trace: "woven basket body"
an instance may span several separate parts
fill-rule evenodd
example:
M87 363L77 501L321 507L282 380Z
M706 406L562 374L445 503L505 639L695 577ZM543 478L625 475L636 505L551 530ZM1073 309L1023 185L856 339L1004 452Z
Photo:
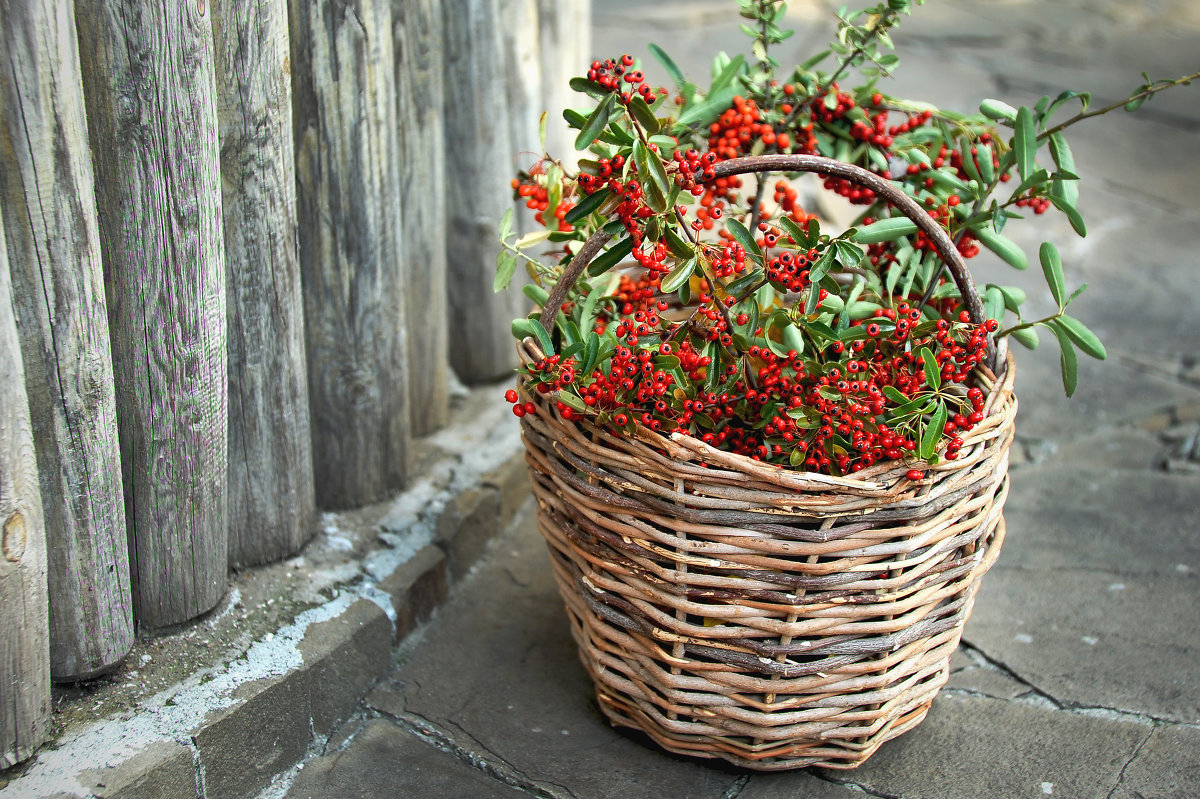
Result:
M984 370L978 382L988 395L985 420L965 435L959 459L929 467L920 482L904 478L910 465L878 465L846 479L789 471L715 450L686 435L667 438L640 428L636 438L620 437L585 421L564 421L544 397L522 422L541 535L545 537L582 661L594 680L599 706L613 724L640 729L666 750L693 756L723 759L757 771L809 767L854 768L886 741L919 724L946 678L981 577L996 559L1004 533L1002 508L1007 492L1008 451L1014 432L1013 366L1010 357L999 379Z

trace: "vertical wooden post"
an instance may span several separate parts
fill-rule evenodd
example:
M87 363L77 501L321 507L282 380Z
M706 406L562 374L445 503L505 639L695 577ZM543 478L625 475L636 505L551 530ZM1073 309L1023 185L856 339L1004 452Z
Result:
M118 665L132 646L133 630L125 520L107 313L75 27L70 3L45 0L0 0L0 31L5 59L0 72L0 189L9 250L15 314L22 345L26 385L36 445L48 542L51 675L59 682L91 678Z
M546 109L544 105L543 78L549 79L553 76L543 75L542 46L556 47L554 43L545 41L541 35L540 15L537 0L499 0L505 55L506 84L512 150L509 161L513 175L520 168L526 168L540 157L538 133L541 115ZM530 227L537 224L532 218L533 212L527 210L523 216ZM561 109L553 115L561 116Z
M46 736L50 714L50 676L49 672L47 592L44 529L33 438L24 383L21 350L12 308L8 258L0 219L0 376L0 492L0 606L5 610L0 615L0 770L29 758Z
M315 513L303 311L297 239L287 0L217 0L213 7L218 118L220 133L228 315L229 393L229 562L234 567L258 565L279 560L298 551L313 535Z
M305 314L317 505L328 508L353 506L383 499L404 485L409 437L406 308L400 260L400 178L390 0L291 0L290 9L298 217Z
M508 376L515 364L515 348L509 331L512 318L524 315L528 302L516 289L496 294L492 288L498 244L496 239L499 220L507 209L513 207L511 181L515 171L507 93L508 78L498 0L444 0L445 44L445 165L449 315L452 367L464 382L477 383Z
M112 338L127 520L131 527L134 612L141 623L154 627L183 622L212 608L225 593L227 566L227 395L226 300L212 30L205 1L151 4L106 0L76 0L76 17L97 184L97 202Z
M585 75L591 60L591 0L537 0L539 11L540 61L542 76L542 100L544 108L553 109L547 119L547 151L570 167L575 164L574 138L577 132L570 129L561 115L561 109L576 105L575 94L569 87L571 77Z
M449 416L449 340L446 298L446 210L442 168L445 158L442 117L443 93L442 57L443 35L439 0L393 0L400 161L403 173L401 181L401 245L408 331L408 364L412 434L420 437L446 424Z

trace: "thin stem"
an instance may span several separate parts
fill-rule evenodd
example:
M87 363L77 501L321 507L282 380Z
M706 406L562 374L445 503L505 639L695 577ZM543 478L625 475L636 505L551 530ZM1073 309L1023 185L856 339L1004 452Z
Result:
M997 339L1009 335L1015 331L1032 328L1041 325L1046 325L1056 319L1060 318L1065 315L1065 309L1061 309L1054 314L1038 320L1028 322L1024 322L1005 329L995 334Z
M1200 79L1200 71L1156 85L1150 86L1135 94L1100 109L1081 112L1059 124L1042 132L1037 137L1039 141L1045 139L1082 120L1108 113L1139 99L1148 98L1156 93L1175 86L1189 83L1194 80Z
M853 64L856 59L865 54L867 46L877 38L879 32L892 26L892 20L897 13L889 9L877 19L875 24L869 31L869 35L852 50L839 64L837 68L826 81L819 85L816 90L803 102L797 104L793 110L784 120L781 126L786 129L793 123L803 109L807 107L816 99L823 96L832 86ZM844 24L850 25L843 19Z

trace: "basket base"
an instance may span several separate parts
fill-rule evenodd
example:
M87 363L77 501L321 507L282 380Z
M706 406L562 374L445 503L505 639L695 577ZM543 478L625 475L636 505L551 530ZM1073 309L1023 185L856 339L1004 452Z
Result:
M658 747L675 754L706 759L720 759L746 769L765 772L786 771L815 766L839 770L855 769L868 759L884 743L914 728L925 718L932 704L931 698L889 722L884 728L860 741L799 740L775 745L764 745L749 756L745 745L731 740L727 746L714 750L715 739L711 736L693 736L674 733L663 724L613 695L600 690L597 695L598 705L612 726L635 729L647 735Z

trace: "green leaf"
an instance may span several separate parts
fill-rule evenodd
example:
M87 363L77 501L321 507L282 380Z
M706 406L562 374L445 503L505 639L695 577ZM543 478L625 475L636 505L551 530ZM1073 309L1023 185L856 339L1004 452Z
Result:
M502 249L498 256L497 263L497 269L493 283L493 290L498 293L508 287L515 273L517 264L517 257L515 253L508 249Z
M1065 279L1060 257L1056 247L1050 242L1043 242L1040 247L1039 254L1043 272L1052 295L1059 308L1063 309L1066 297Z
M911 235L918 230L916 223L906 217L901 216L879 220L867 226L858 229L853 236L853 241L862 244L873 244L885 241L892 241L904 236Z
M608 90L593 82L583 77L574 77L569 80L569 85L571 89L577 92L584 93L598 100L602 100L607 95L612 94Z
M576 411L583 413L587 412L587 407L583 400L577 396L564 390L556 393L555 398Z
M693 257L677 264L662 280L660 284L660 293L669 294L678 290L684 283L688 281L697 268L698 263L697 258Z
M788 216L782 216L779 220L781 226L784 232L795 242L797 246L806 247L807 237L807 233Z
M747 253L751 255L761 264L763 261L763 254L759 246L749 231L744 224L731 215L727 220L726 224L726 228Z
M1061 349L1060 364L1063 384L1066 396L1072 397L1076 389L1078 380L1078 358L1069 336L1060 325L1051 324L1050 328L1057 339Z
M659 61L677 86L681 86L686 82L686 78L680 69L667 53L659 46L653 43L649 43L648 49L653 56Z
M512 234L512 224L514 216L514 209L510 206L504 213L500 222L498 232L498 236L501 241L505 240Z
M835 401L841 398L841 393L835 388L828 386L819 386L816 392L822 397L827 400Z
M937 445L943 434L948 414L946 405L940 399L930 419L926 424L922 432L919 445L919 455L922 460L930 460L936 452Z
M651 179L664 196L664 207L665 205L665 197L670 192L671 182L666 173L662 162L659 156L647 147L647 160L648 172Z
M618 286L620 278L620 274L612 274L607 277L603 288L597 285L587 292L587 296L582 308L580 318L580 325L582 329L589 330L593 328L597 313L597 308L602 298L611 296Z
M583 346L583 337L579 328L573 321L567 319L561 310L558 312L558 326L562 330L564 343L572 350L582 350ZM567 354L566 349L563 354Z
M1001 320L1005 312L1005 299L1003 293L995 285L987 287L985 291L984 300L985 315L989 319Z
M993 284L987 284L986 289L990 291L994 289L998 291L1004 296L1004 307L1015 313L1019 314L1021 305L1026 301L1027 297L1023 289L1015 286L1001 286Z
M607 271L627 257L632 252L633 242L631 238L626 237L595 258L587 267L588 276L594 277Z
M923 367L926 383L929 387L935 391L939 390L941 386L941 373L934 356L928 347L924 347L919 351L918 356L923 360Z
M993 200L993 218L992 222L994 228L997 233L1001 233L1011 215L1004 207L998 205Z
M893 386L889 385L885 385L882 389L885 396L889 401L898 406L903 405L909 402L910 398L905 395Z
M658 213L663 213L666 209L667 178L657 155L652 153L640 139L633 142L633 159L637 167L647 202L651 209Z
M1063 315L1056 320L1065 333L1076 346L1090 357L1100 360L1106 360L1107 352L1099 338L1082 321L1067 315Z
M827 49L814 54L807 59L798 66L798 70L804 72L810 71L811 69L831 54L831 50Z
M516 249L523 249L548 240L552 232L544 229L526 234L516 241L513 245Z
M1030 327L1028 328L1022 328L1011 330L1010 336L1030 350L1036 350L1039 343L1038 335L1035 328Z
M564 119L572 129L582 129L588 119L584 114L572 109L564 109L562 115Z
M1021 270L1026 269L1028 265L1025 253L1016 243L985 225L977 229L972 229L972 233L990 250L1012 266Z
M600 135L608 123L609 115L614 104L616 95L609 93L596 107L583 125L582 129L575 142L575 149L580 150L586 150Z
M512 324L512 332L515 338L522 340L526 338L534 338L538 343L544 355L554 354L554 349L550 336L537 319L520 318L514 320Z
M1059 171L1071 174L1076 174L1076 168L1072 153L1062 132L1055 132L1049 138L1049 147L1051 155ZM1072 206L1078 201L1078 190L1077 181L1057 178L1055 182L1055 191Z
M1040 187L1050 179L1050 174L1047 170L1040 168L1036 168L1022 182L1013 192L1014 197L1023 194L1029 189L1035 187Z
M826 275L832 265L835 252L835 248L829 246L820 255L816 261L811 267L809 277L813 284L814 289L816 289L820 280ZM810 310L806 310L806 314L813 312Z
M1073 204L1063 197L1050 193L1049 198L1054 205L1067 216L1069 222L1076 233L1081 237L1086 237L1087 233L1085 221Z
M658 131L659 127L658 121L649 106L641 95L636 94L631 97L629 105L627 106L633 117L642 127L648 135L653 135Z
M608 189L602 189L583 198L565 214L564 219L568 224L576 224L601 208L613 195Z
M589 330L585 341L584 352L584 356L580 363L579 373L584 376L590 376L599 362L600 343L600 339L594 330Z
M692 244L679 234L678 230L673 226L668 226L665 230L665 239L672 254L678 258L689 258L695 255L695 249Z
M990 119L998 121L1014 121L1018 115L1018 111L1009 104L997 99L984 99L980 105L980 112Z
M731 82L741 68L744 60L742 55L737 55L725 68L715 81L704 99L697 103L690 103L685 107L678 120L679 124L686 126L697 124L702 126L710 123L732 103L733 98L738 92L738 87Z
M979 143L976 147L977 153L978 169L981 177L985 183L991 183L995 178L995 169L992 159L992 150L990 145Z
M862 248L855 245L844 239L839 238L833 242L837 258L844 266L855 267L861 263L865 256L865 252Z
M971 143L965 139L960 142L959 148L962 155L962 165L969 178L979 183L984 183L982 175L976 162L976 157L970 153Z
M532 283L525 285L522 289L523 293L536 305L540 307L544 307L549 297L548 291L542 287Z
M1015 129L1012 144L1020 177L1024 181L1032 174L1035 167L1037 143L1037 139L1032 110L1023 105L1018 111L1015 123Z
M1047 119L1060 107L1065 103L1074 98L1079 98L1081 105L1081 111L1086 112L1090 104L1091 96L1089 92L1080 92L1072 90L1065 90L1059 94L1057 98L1049 105L1044 113L1044 118Z

